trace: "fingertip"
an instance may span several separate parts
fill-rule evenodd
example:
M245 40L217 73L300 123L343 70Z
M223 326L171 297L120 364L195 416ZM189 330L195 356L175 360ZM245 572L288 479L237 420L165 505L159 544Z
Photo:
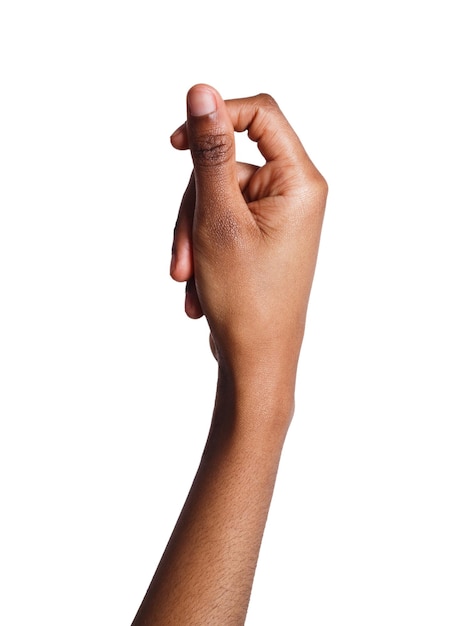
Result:
M171 258L170 268L169 272L172 279L177 282L183 282L187 279L182 277L182 273L180 268L180 264L178 262L178 258L175 252L173 252Z
M170 276L177 282L184 282L189 280L193 274L192 253L187 249L182 249L178 250L177 247L172 253L170 267Z
M219 95L215 89L209 85L201 83L195 85L188 91L187 98L187 102L189 114L194 117L200 117L212 114L217 110Z
M188 149L189 147L187 132L187 123L184 123L177 129L173 132L170 138L170 142L175 149L182 150Z

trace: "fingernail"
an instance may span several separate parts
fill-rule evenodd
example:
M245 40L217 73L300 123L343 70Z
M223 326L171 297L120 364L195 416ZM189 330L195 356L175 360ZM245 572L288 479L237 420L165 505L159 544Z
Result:
M208 115L216 111L217 105L215 96L213 92L204 88L193 88L188 95L188 103L190 114L193 116L201 116Z

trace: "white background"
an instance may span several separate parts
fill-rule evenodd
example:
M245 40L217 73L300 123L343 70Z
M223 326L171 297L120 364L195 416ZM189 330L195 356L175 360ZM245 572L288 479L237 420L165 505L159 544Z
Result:
M198 81L213 84L227 99L267 91L276 98L331 187L298 379L296 415L288 437L259 563L247 622L250 626L271 625L364 626L473 624L472 297L472 25L467 1L329 2L172 2L84 0L80 2L3 0L0 6L0 506L0 623L7 625L128 626L142 598L190 486L205 439L213 403L215 365L208 349L205 321L188 321L183 312L183 287L168 277L172 228L190 169L190 155L173 151L167 138L184 119L186 91Z

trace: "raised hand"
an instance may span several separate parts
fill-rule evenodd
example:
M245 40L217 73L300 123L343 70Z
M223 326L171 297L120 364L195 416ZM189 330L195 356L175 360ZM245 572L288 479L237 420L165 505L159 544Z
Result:
M191 150L194 166L194 171L183 199L175 230L171 273L174 279L187 282L186 311L191 318L206 315L220 361L226 363L235 359L253 362L256 352L265 358L280 355L294 363L298 355L304 327L307 304L314 272L327 192L326 183L307 155L300 141L272 98L267 95L224 101L215 89L206 85L196 85L188 93L188 121L171 136L173 147ZM248 131L249 138L257 143L266 163L261 167L235 162L234 131Z

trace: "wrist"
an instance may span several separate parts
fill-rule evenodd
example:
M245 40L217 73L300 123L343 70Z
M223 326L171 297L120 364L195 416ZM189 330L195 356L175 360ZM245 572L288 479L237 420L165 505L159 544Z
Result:
M219 368L214 415L214 422L221 422L232 429L237 428L240 433L249 433L253 436L260 436L266 437L270 434L283 440L292 419L294 411L294 401L296 366L288 366L286 362L278 368L272 363L259 362L240 366L233 363L231 367L225 364L219 363Z

